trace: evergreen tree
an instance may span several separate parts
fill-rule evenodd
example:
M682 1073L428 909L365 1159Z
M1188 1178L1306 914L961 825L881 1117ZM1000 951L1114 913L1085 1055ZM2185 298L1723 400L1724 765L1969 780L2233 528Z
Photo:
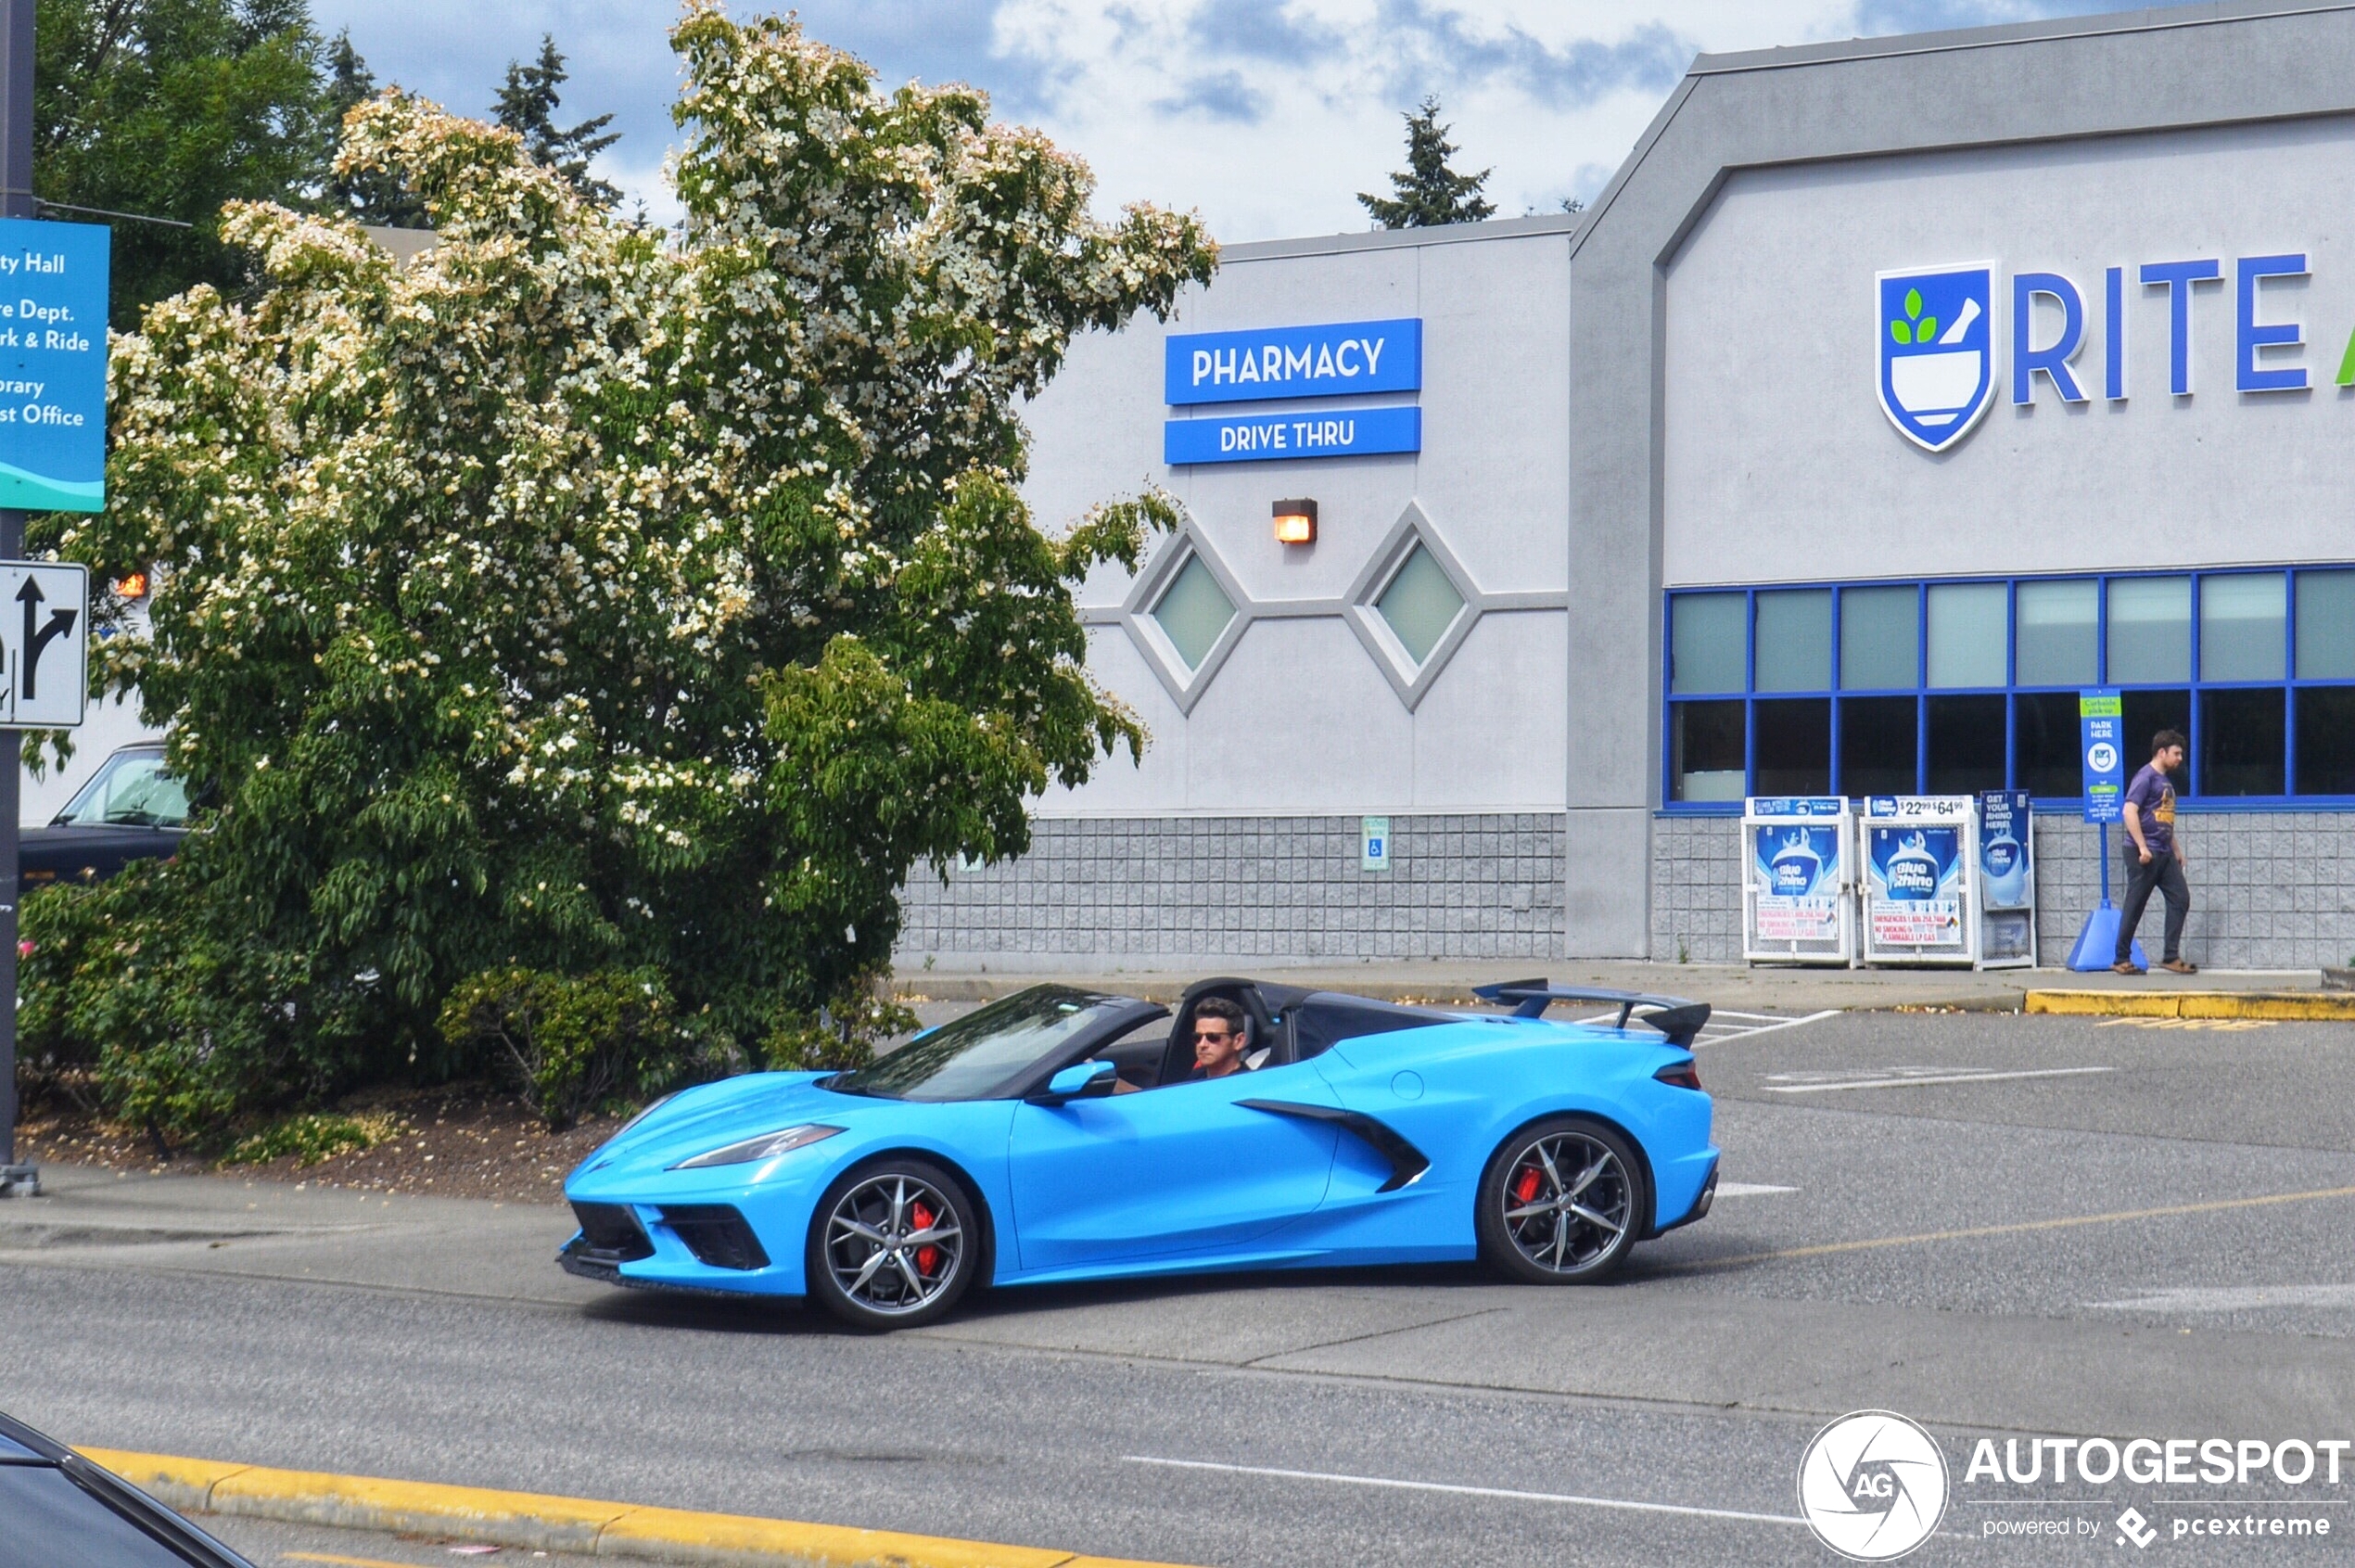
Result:
M327 181L327 210L364 224L422 229L427 223L423 202L400 177L372 168L330 175ZM338 33L326 49L328 78L322 97L330 132L338 134L346 114L376 95L376 78L351 44L348 28Z
M1416 113L1406 115L1408 168L1390 176L1395 194L1388 198L1360 192L1357 197L1381 228L1393 229L1444 225L1483 220L1493 216L1496 207L1480 194L1493 168L1471 174L1457 173L1446 161L1458 148L1445 137L1450 127L1438 123L1439 100L1426 96Z
M538 60L528 67L511 60L504 85L499 92L495 112L498 123L522 135L533 160L563 176L581 196L607 209L618 202L621 194L615 186L592 176L588 169L594 155L619 140L619 133L604 132L614 117L610 113L597 116L567 130L557 130L553 120L561 101L558 88L567 78L564 57L545 33Z

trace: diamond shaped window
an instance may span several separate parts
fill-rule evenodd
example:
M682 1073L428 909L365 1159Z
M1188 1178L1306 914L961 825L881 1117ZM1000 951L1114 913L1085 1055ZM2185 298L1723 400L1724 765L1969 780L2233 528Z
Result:
M1151 613L1190 670L1198 670L1236 615L1235 606L1199 555L1190 555Z
M1466 600L1429 549L1419 542L1377 599L1376 607L1419 669L1423 666L1465 606Z

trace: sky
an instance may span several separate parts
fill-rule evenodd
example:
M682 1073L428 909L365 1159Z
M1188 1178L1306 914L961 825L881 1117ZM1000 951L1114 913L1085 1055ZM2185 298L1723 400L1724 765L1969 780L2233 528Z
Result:
M1502 217L1559 210L1564 198L1594 198L1697 54L2136 8L2107 0L802 0L797 11L811 34L859 55L885 85L964 81L988 91L998 118L1040 128L1094 169L1103 215L1133 200L1199 210L1224 243L1362 230L1370 224L1356 193L1389 194L1388 172L1404 165L1402 115L1428 95L1440 98L1462 171L1493 170L1485 191ZM558 124L609 112L623 138L600 159L599 172L667 223L679 211L662 179L678 79L667 39L675 0L311 0L324 33L345 29L381 83L397 83L463 112L487 114L509 61L535 57L542 33L553 35L571 69ZM732 2L738 16L784 7Z

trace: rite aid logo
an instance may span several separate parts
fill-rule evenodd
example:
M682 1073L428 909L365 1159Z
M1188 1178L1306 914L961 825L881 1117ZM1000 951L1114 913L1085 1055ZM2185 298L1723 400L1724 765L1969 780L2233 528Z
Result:
M1841 1417L1818 1432L1803 1454L1798 1475L1798 1498L1801 1513L1820 1541L1836 1552L1855 1562L1891 1562L1916 1549L1934 1532L1948 1504L1949 1476L1941 1450L1926 1431L1902 1414L1869 1409Z
M2092 771L2097 773L2108 773L2118 770L2120 760L2119 750L2112 743L2097 742L2089 748L2086 754L2086 767Z
M1929 452L1940 452L1961 440L1992 404L1994 391L1991 334L1993 263L1956 268L1880 274L1878 277L1879 336L1879 396L1882 407L1901 433Z

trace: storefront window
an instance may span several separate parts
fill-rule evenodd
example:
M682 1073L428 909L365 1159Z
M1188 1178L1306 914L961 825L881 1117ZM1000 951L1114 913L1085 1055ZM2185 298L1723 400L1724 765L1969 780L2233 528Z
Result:
M2128 690L2121 694L2122 726L2127 751L2126 765L2129 774L2150 759L2150 743L2158 732L2170 729L2188 736L2193 735L2191 694L2186 690ZM2189 763L2169 776L2180 795L2190 796L2193 792Z
M2191 580L2187 576L2113 579L2108 582L2107 622L2107 682L2114 685L2188 682L2191 677Z
M1746 688L1747 596L1740 593L1680 594L1673 601L1672 691L1676 694L1742 693Z
M2214 690L2202 693L2198 773L2198 793L2208 797L2278 796L2285 793L2285 694L2279 686Z
M2306 687L2296 691L2297 792L2301 795L2355 796L2355 687Z
M2201 582L2201 680L2210 682L2281 681L2285 673L2286 618L2285 580L2280 573L2208 576Z
M1967 793L2005 788L2006 697L2000 694L1932 696L1927 699L1927 733L1928 791L1934 794Z
M1755 689L1762 692L1825 691L1831 687L1831 592L1827 589L1763 592L1756 595Z
M1909 584L1898 587L1850 588L1840 593L1841 641L1840 686L1848 690L1912 687L1917 661L1918 589Z
M2067 580L2025 581L2017 585L2018 628L2016 638L2017 682L2023 686L2091 686L2098 683L2098 582L2093 579Z
M2040 797L2078 797L2082 789L2081 729L2078 694L2074 691L2018 694L2014 698L2014 785ZM2026 604L2028 584L2021 585L2021 603Z
M1914 794L1917 771L1917 698L1877 696L1844 698L1841 703L1840 776L1842 792L1853 795Z
M2298 572L2297 676L2302 680L2355 680L2355 569Z
M1935 584L1928 590L1928 684L1934 688L2000 687L2006 684L2007 584L1995 583Z
M1828 698L1762 700L1754 704L1756 793L1765 795L1823 795L1830 790L1830 704Z
M2355 801L2355 566L2297 569L1790 588L1671 593L1668 607L1674 653L1663 795L1674 804L1733 800L1744 795L1963 793L2015 787L2048 800L2078 798L2082 787L2081 692L2096 685L2120 687L2128 768L2141 767L2158 731L2184 733L2189 759L2172 782L2186 799L2286 801L2308 796Z
M1678 702L1674 708L1672 774L1674 780L1674 799L1690 802L1739 801L1746 793L1744 702L1735 701Z

